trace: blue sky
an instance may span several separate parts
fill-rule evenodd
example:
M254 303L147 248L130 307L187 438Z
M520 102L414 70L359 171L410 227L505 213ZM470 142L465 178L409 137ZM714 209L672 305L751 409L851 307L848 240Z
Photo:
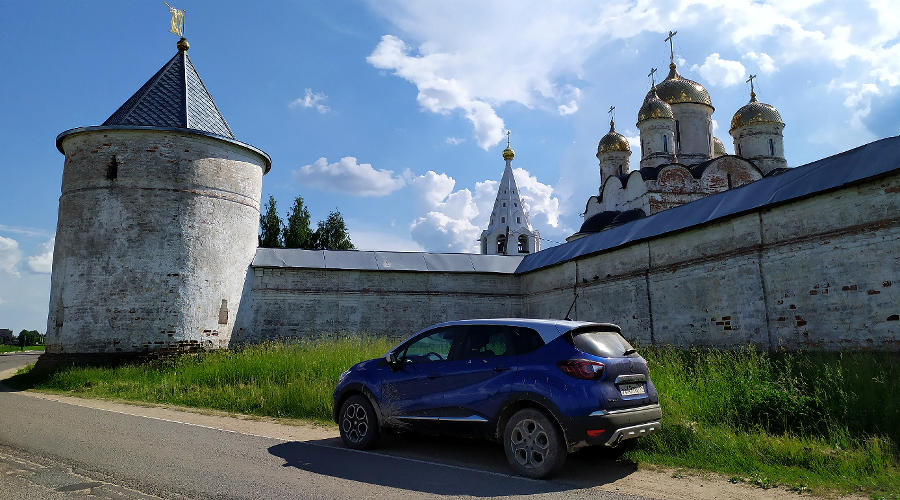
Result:
M655 66L664 76L669 59L665 33L676 29L675 53L680 73L705 85L715 107L716 134L732 152L728 131L731 115L748 100L747 73L756 73L758 98L777 107L784 119L786 160L793 167L898 133L900 117L900 11L891 1L849 2L806 1L636 1L506 2L272 2L190 1L175 4L187 10L186 29L192 59L238 139L264 149L273 158L273 170L264 178L263 196L274 195L283 213L297 193L304 197L315 220L337 207L343 212L355 244L362 249L475 251L477 234L485 227L503 166L504 129L511 129L517 179L535 225L550 246L578 229L586 199L597 192L596 144L608 129L608 107L615 105L618 131L636 140L636 113L649 86L646 74ZM176 37L168 32L169 13L162 2L1 2L9 17L2 33L0 200L0 328L45 330L50 268L63 161L53 141L62 130L101 123L175 53Z

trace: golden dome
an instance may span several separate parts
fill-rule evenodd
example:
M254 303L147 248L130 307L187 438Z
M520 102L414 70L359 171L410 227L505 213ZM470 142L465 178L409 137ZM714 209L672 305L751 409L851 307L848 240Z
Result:
M669 104L684 103L691 103L704 104L712 107L710 96L704 87L700 84L694 81L684 78L678 73L674 64L670 64L670 71L668 76L656 86L657 95L663 100Z
M657 95L655 87L648 92L638 114L638 124L646 120L662 118L665 119L675 119L671 107Z
M623 151L630 152L630 146L627 139L622 135L616 132L614 128L614 122L610 121L610 130L606 135L602 137L598 145L598 154L615 151Z
M731 131L741 127L756 123L774 123L784 125L779 112L773 106L758 101L754 92L751 92L751 98L750 102L739 109L734 115L731 122Z
M509 146L503 150L502 155L504 160L511 160L514 158L515 154L514 150L512 149Z
M713 137L713 158L721 156L728 154L721 140L716 137Z

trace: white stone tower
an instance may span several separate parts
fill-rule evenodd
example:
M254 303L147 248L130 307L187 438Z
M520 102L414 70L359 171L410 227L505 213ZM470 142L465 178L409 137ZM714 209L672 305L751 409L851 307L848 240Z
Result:
M610 176L629 174L630 169L630 157L631 153L630 146L627 139L615 130L614 120L611 116L609 132L602 137L598 144L596 156L599 162L600 181L601 187ZM614 107L610 107L610 113L612 114Z
M785 125L777 109L770 105L757 100L752 81L755 75L751 75L748 81L751 85L750 102L739 109L732 118L730 133L733 137L735 154L750 160L758 166L764 175L777 168L787 168L787 163L784 157L783 137L782 132Z
M667 77L656 86L657 95L671 106L675 122L675 151L679 162L690 165L711 159L713 155L713 135L712 114L714 110L708 92L701 84L683 77L678 73L674 61L674 54L672 42L675 33L671 32L666 40L670 42L670 71Z
M56 146L65 156L51 282L51 294L46 343L48 354L78 355L117 354L227 347L245 286L245 278L256 250L262 177L270 168L271 160L263 151L236 140L187 55L188 42L182 37L176 54L102 125L67 130L57 137Z
M654 85L645 98L638 114L637 126L640 132L641 148L640 168L654 167L659 165L672 163L676 162L675 145L675 122L672 108L658 96Z
M511 164L515 154L509 143L509 132L507 132L508 143L502 154L506 164L500 183L488 226L481 234L480 245L482 254L501 255L517 255L540 251L540 233L531 226L527 212L520 197Z

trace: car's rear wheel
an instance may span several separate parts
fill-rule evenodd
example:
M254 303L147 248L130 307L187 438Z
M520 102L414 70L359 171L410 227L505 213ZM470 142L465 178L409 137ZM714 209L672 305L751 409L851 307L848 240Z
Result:
M380 430L373 406L365 396L357 394L346 399L341 406L339 421L340 435L346 447L354 449L368 449L374 447L380 436Z
M511 416L504 429L503 440L506 456L511 466L518 474L534 478L541 478L546 477L558 471L565 462L567 451L564 438L559 430L545 414L538 410L529 408L521 410Z

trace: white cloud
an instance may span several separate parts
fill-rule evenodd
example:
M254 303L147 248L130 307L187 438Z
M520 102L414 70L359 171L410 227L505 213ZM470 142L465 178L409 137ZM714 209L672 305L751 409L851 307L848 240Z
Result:
M578 103L581 98L581 89L570 85L567 87L567 91L571 96L567 103L559 105L557 108L560 115L568 115L573 114L578 111L579 107Z
M409 236L403 236L392 233L377 231L367 231L355 229L358 225L353 222L348 220L348 228L355 247L359 250L400 251L424 251L422 245L410 239ZM369 223L362 226L365 227L370 227Z
M50 273L52 268L53 253L55 241L55 237L40 246L41 253L27 257L27 265L32 272L39 273Z
M395 176L393 171L373 168L371 164L358 162L355 157L344 157L333 163L328 163L327 159L323 157L311 164L305 165L292 172L293 178L299 182L316 187L325 191L351 194L359 196L384 196L404 186L405 182L401 176Z
M499 183L493 179L475 183L474 195L468 188L455 190L456 180L446 174L429 171L412 179L410 186L417 209L423 214L414 219L410 227L410 232L414 240L430 251L455 252L478 252L478 239L482 230L486 228L496 195ZM514 173L521 197L533 224L539 229L543 226L555 227L559 225L559 202L551 186L541 183L525 169L517 168Z
M22 258L22 252L17 241L11 238L0 236L0 273L5 273L17 277L19 276L18 266Z
M465 141L465 139L456 137L447 137L445 141L447 144L455 146L461 144Z
M727 87L735 85L744 81L746 70L741 62L721 58L718 53L713 53L707 56L702 66L694 65L691 68L692 71L698 71L706 81L715 86Z
M878 86L872 83L868 83L848 82L840 84L833 81L829 85L829 90L840 89L846 91L846 96L843 102L844 106L851 111L851 125L858 128L862 127L862 119L866 117L870 114L872 106L872 98L881 94L881 91Z
M289 103L289 108L301 108L314 109L321 114L324 114L330 112L330 107L324 104L327 99L327 95L323 92L317 92L307 87L305 90L304 96L296 99Z
M777 69L774 62L774 59L765 52L758 52L751 51L745 54L744 58L753 61L758 67L760 72L764 74L769 74L774 73Z

